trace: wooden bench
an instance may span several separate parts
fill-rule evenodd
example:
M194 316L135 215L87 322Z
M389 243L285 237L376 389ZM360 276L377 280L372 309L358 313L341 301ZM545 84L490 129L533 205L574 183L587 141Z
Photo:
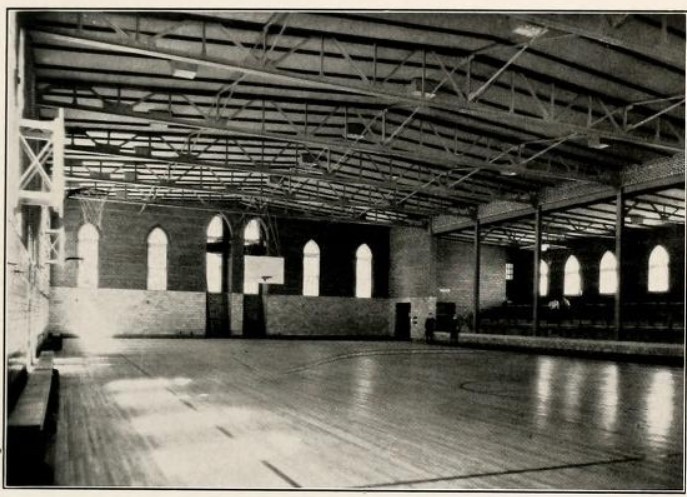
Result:
M29 375L25 386L7 422L7 484L12 485L48 484L52 482L52 472L45 460L46 445L55 430L54 415L56 403L57 372L54 368L54 353L43 351L35 368Z

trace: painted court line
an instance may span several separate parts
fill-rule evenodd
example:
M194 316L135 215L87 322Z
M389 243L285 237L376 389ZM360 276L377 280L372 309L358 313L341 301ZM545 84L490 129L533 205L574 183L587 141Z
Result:
M184 399L179 398L180 402L181 402L188 407L194 410L197 410L197 408L190 402Z
M219 431L226 436L230 438L234 438L233 434L228 430L220 426L216 425L215 424L215 428Z
M264 465L271 470L285 481L295 488L301 488L301 485L277 468L267 461L262 460L263 465Z
M353 488L379 488L406 485L452 481L473 478L519 474L578 468L593 466L597 466L641 461L645 459L644 457L627 457L620 459L597 461L582 463L554 465L535 468L528 468L513 470L508 470L479 473L422 479L408 480L391 482L357 486Z

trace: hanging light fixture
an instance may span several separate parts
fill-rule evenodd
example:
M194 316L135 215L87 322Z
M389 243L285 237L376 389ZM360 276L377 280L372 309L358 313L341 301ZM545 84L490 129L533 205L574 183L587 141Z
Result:
M415 78L411 79L409 86L410 91L411 95L415 97L419 97L427 99L432 99L436 97L436 89L440 82L434 80L424 79L424 89L423 86L423 80L420 76Z
M350 122L346 123L345 132L345 137L348 139L360 139L364 138L365 134L365 127L362 123L353 121L355 122Z
M172 76L178 78L192 80L196 77L198 70L198 65L192 63L174 60L169 61L171 69Z

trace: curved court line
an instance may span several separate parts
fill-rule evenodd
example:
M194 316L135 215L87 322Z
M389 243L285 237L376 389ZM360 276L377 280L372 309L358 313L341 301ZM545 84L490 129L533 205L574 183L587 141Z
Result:
M415 349L403 349L399 350L391 349L381 349L373 351L358 351L326 357L325 358L290 369L281 372L279 375L284 375L297 373L313 369L319 366L343 360L361 357L391 355L455 355L478 354L482 352L471 350L437 350Z
M459 386L460 389L468 392L485 395L489 395L498 397L513 398L519 398L524 396L524 395L516 393L514 395L510 395L506 392L485 391L473 388L468 388L474 385L486 385L495 383L501 385L497 380L484 382L485 381L469 381L461 383Z

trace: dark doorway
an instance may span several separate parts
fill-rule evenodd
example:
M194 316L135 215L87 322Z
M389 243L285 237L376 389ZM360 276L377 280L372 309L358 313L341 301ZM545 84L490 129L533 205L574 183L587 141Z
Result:
M249 338L257 338L266 336L265 315L264 316L263 295L244 295L243 298L243 336Z
M452 326L452 318L456 312L456 304L451 302L437 302L436 309L436 331L450 331Z
M396 303L395 326L395 338L402 340L410 340L410 323L411 303Z
M229 295L231 286L231 239L229 225L222 216L216 215L210 222L207 229L206 258L206 278L207 284L206 307L206 336L215 338L231 336Z
M208 337L225 337L230 336L229 309L228 294L224 293L207 293L207 322L206 333Z

